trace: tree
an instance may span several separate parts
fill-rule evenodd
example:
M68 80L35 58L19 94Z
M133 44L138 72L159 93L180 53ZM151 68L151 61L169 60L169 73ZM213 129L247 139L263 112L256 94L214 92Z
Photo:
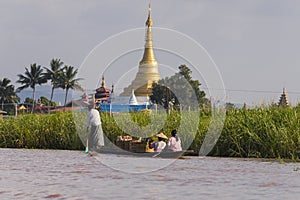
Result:
M60 82L59 86L64 90L66 90L65 96L65 100L64 105L65 107L67 102L68 93L70 89L75 90L79 90L84 91L84 90L79 83L80 80L83 80L80 78L75 78L78 72L78 69L75 69L74 71L74 67L66 65L63 69L62 73L60 73L60 79L59 77Z
M165 85L166 80L161 80L157 83L153 83L152 88L152 94L150 97L151 101L157 104L161 105L166 109L168 109L169 105L169 102L172 102L175 106L179 105L179 102L175 95L168 86Z
M14 88L14 86L9 83L12 81L6 78L2 78L4 79L0 80L0 94L1 108L3 111L4 107L4 103L15 103L20 101L20 99L16 94Z
M27 112L32 109L32 105L34 105L33 102L34 102L33 99L29 98L31 97L26 97L23 103L24 107L25 106L27 110Z
M185 65L180 65L179 68L179 74L181 75L187 80L194 91L196 96L200 106L201 105L208 103L208 99L205 98L205 94L206 95L204 91L200 90L201 82L200 84L199 80L192 80L191 73L192 75L192 71Z
M236 108L234 104L229 102L228 101L225 105L225 109L228 110L232 110Z
M172 106L173 104L175 109L184 106L194 106L198 107L209 101L205 97L205 92L200 90L200 82L197 80L193 80L191 75L192 71L185 65L179 65L179 72L170 77L167 77L158 81L158 83L153 83L152 88L152 94L150 97L151 101L157 104L162 105L167 109L170 105L171 102Z
M64 63L58 59L52 59L50 63L50 67L49 68L45 67L43 68L47 71L44 73L44 77L48 80L50 80L51 84L51 90L50 101L48 102L52 102L53 98L54 90L55 89L59 87L60 80L59 79L63 69L62 67ZM49 110L50 112L50 108L49 106Z
M40 100L41 104L43 105L47 105L56 106L56 103L47 99L46 97L42 96L41 95Z
M32 107L32 112L34 111L35 93L36 85L41 85L47 82L47 80L43 74L43 70L40 65L38 65L35 63L30 65L30 71L26 66L24 75L22 74L18 74L19 80L16 82L19 83L23 86L19 86L21 87L17 88L17 92L23 91L22 90L30 87L33 90L32 95L33 102Z

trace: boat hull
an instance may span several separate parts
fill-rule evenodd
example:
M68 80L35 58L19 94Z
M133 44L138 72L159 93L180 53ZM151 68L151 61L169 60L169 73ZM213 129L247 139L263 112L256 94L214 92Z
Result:
M169 151L157 152L150 152L136 153L120 149L121 148L101 148L93 151L102 154L111 154L129 156L140 157L144 157L169 158L178 158L184 156L196 156L195 152L190 150L174 152Z

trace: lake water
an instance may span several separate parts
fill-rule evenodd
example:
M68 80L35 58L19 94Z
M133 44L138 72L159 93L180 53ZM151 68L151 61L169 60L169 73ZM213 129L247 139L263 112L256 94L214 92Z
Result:
M220 199L225 200L230 199L249 199L295 200L300 199L300 163L280 163L276 161L265 161L254 159L219 158L207 157L192 157L176 160L156 158L139 158L98 154L89 156L80 151L31 150L13 149L0 149L0 199L73 199L167 199Z

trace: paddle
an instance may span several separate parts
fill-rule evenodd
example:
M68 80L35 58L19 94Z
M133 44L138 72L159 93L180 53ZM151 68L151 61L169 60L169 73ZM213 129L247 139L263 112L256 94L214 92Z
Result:
M159 152L151 157L153 157L153 158L158 156L162 153L160 152Z
M86 146L85 153L88 154L89 153L88 144L88 134L87 132L86 141Z

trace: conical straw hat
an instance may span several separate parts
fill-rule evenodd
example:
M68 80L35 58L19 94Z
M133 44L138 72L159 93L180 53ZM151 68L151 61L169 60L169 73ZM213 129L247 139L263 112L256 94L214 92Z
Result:
M168 139L168 137L161 132L162 133L157 134L156 136L164 139Z

